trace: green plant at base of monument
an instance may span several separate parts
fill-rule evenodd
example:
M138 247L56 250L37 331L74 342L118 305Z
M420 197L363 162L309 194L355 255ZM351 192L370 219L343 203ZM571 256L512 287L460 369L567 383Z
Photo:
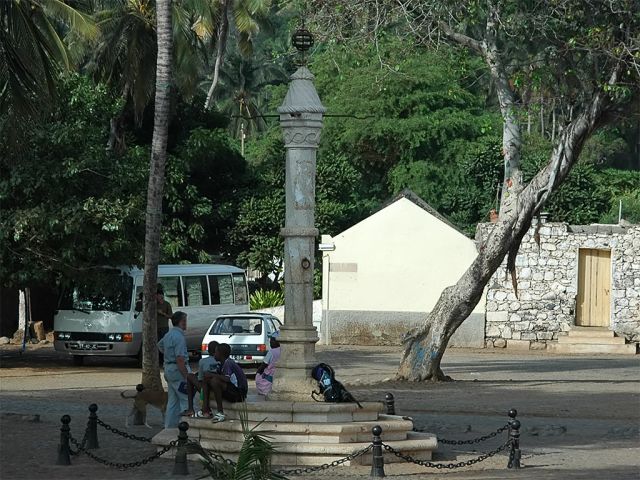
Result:
M213 479L228 480L285 480L287 478L271 471L271 460L275 450L268 437L256 431L266 419L250 428L246 403L242 403L243 408L239 410L240 419L244 440L236 463L224 462L205 450L198 452L203 458L202 463Z

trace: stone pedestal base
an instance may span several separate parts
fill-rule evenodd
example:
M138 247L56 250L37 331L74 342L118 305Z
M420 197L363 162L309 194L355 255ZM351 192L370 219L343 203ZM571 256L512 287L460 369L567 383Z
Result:
M318 340L316 328L312 326L291 326L286 324L282 327L279 340L282 350L282 355L278 363L278 373L275 377L272 394L268 396L270 400L295 401L312 401L311 392L317 389L317 382L310 377L311 370L317 363L315 356L315 344Z
M266 433L276 450L272 463L278 466L319 465L337 460L368 446L372 440L372 428L376 425L382 427L382 440L395 448L418 459L431 459L432 453L437 447L437 440L434 434L412 432L413 422L405 417L382 414L384 404L376 402L362 402L362 410L354 404L341 404L273 401L250 401L246 403L249 427ZM239 414L245 407L241 404L225 404L226 422L214 423L206 419L182 418L191 425L187 433L191 439L198 439L204 448L214 449L227 458L236 460L244 439ZM160 447L166 445L177 437L177 429L166 429L155 436L152 442ZM370 465L372 455L368 453L355 459L351 464ZM385 452L385 463L396 462L401 460Z

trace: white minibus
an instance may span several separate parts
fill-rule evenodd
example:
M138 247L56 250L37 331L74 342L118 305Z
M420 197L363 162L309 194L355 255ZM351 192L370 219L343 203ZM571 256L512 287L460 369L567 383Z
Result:
M131 356L140 358L142 339L142 313L135 310L136 300L143 287L143 271L137 268L120 267L116 268L101 268L69 288L62 294L58 310L54 318L54 344L56 350L73 355L74 363L81 365L86 355ZM244 270L234 266L202 264L187 264L183 265L159 265L158 282L163 288L165 301L170 303L173 311L181 310L188 314L187 344L189 351L199 351L202 339L211 324L221 314L249 312L249 293Z

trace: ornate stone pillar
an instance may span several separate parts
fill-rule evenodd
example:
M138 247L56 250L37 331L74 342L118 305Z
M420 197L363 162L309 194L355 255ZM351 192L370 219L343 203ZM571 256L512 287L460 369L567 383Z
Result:
M315 224L315 192L316 158L325 109L321 103L313 83L314 77L306 67L302 66L291 76L290 86L282 106L278 109L283 130L286 153L286 213L285 228L281 231L284 241L285 320L279 340L282 346L282 355L279 361L271 398L275 400L291 400L302 401L311 400L310 393L316 385L310 376L310 370L315 364L315 344L318 340L318 335L313 323L313 280L315 239L318 234Z

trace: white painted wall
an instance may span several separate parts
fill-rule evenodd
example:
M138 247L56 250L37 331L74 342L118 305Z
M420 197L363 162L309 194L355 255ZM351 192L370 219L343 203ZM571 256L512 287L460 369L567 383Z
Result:
M335 237L323 236L323 243L335 243L335 251L323 252L323 309L338 310L416 312L431 310L445 287L454 284L469 266L477 254L475 243L469 238L409 200L403 197ZM473 312L481 313L485 312L485 303L483 299Z

